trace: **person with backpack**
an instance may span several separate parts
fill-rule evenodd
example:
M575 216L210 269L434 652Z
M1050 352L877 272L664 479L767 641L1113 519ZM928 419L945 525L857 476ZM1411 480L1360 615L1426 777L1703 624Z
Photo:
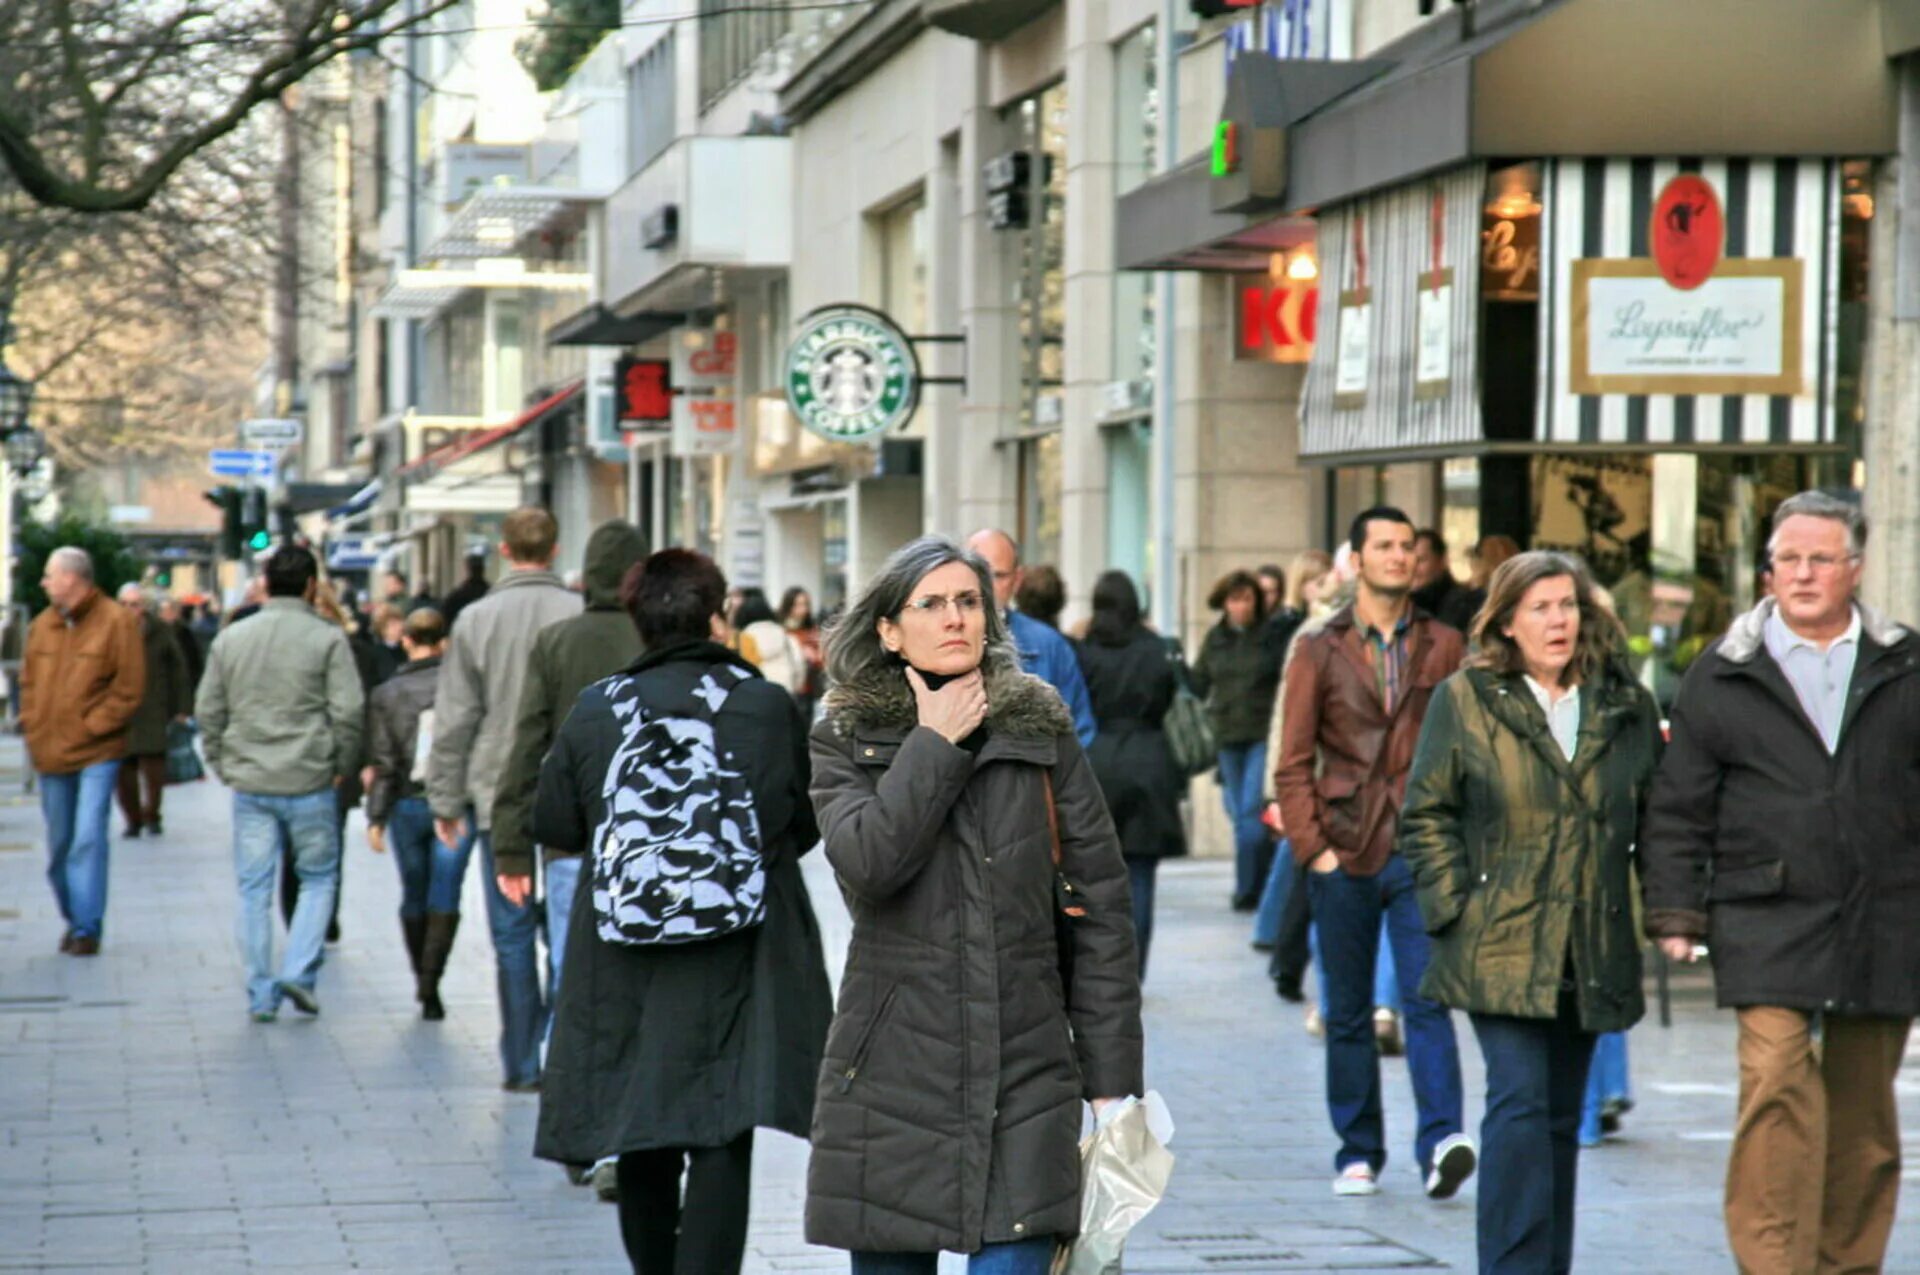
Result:
M369 711L371 780L367 797L368 842L376 853L392 852L402 885L400 916L405 943L416 979L416 995L424 1020L439 1021L446 1016L438 991L461 918L460 896L474 842L471 834L452 847L438 840L425 791L425 761L431 749L435 695L448 627L438 611L423 607L407 617L401 640L409 662L372 692Z
M1126 868L1108 807L1059 692L1021 669L1021 654L996 607L991 559L941 537L922 537L895 551L829 635L826 716L812 729L813 799L827 855L849 904L853 935L815 1103L805 1222L808 1242L852 1251L852 1275L933 1275L939 1250L971 1253L974 1271L1045 1275L1058 1239L1080 1228L1080 1137L1087 1102L1097 1110L1144 1089L1138 963Z
M746 1241L753 1135L762 1126L805 1138L832 1000L819 931L798 863L817 840L804 726L795 700L723 646L726 578L704 554L672 548L646 558L624 598L647 655L582 692L542 764L531 819L532 839L550 851L585 853L591 877L569 919L564 967L542 1089L534 1154L565 1166L618 1156L619 1223L627 1254L640 1275L738 1272Z

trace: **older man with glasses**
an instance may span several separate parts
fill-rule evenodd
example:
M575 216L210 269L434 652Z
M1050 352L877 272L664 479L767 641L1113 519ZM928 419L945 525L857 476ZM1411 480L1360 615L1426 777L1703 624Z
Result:
M1911 809L1920 778L1920 648L1915 634L1857 601L1866 525L1853 503L1809 491L1785 500L1773 517L1770 594L1689 669L1671 713L1672 740L1654 784L1642 847L1647 929L1671 960L1691 960L1702 940L1710 945L1720 1005L1738 1011L1739 1110L1725 1188L1725 1217L1733 1256L1748 1275L1880 1270L1894 1217L1902 1164L1894 1086L1920 996L1920 830Z

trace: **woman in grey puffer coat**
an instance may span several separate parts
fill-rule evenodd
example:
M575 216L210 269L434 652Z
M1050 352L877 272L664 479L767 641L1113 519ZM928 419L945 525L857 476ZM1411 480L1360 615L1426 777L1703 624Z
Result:
M852 1250L854 1273L933 1271L938 1249L968 1253L1009 1275L1046 1272L1057 1240L1078 1230L1083 1099L1097 1106L1143 1090L1139 988L1126 871L1106 805L1057 693L1020 669L994 604L987 564L950 541L929 536L899 549L829 635L826 715L812 733L813 799L827 854L846 894L855 932L820 1075L813 1125L805 1232L811 1242ZM1087 911L1071 924L1070 953L1056 945L1055 835L1057 825L1060 869Z

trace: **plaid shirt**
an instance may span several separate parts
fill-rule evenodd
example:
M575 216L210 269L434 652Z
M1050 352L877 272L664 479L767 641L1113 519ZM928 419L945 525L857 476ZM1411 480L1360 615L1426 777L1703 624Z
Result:
M1409 607L1396 624L1390 635L1360 620L1356 613L1355 620L1368 660L1375 673L1376 685L1385 712L1391 715L1398 700L1408 657L1408 639L1413 609Z

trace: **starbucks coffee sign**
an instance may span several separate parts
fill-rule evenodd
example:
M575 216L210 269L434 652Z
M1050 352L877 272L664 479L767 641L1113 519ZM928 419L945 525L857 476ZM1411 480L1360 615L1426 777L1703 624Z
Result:
M859 305L834 305L813 311L802 319L785 359L786 395L793 411L807 429L832 442L857 441L878 435L906 423L916 407L921 377L912 343L885 314Z

